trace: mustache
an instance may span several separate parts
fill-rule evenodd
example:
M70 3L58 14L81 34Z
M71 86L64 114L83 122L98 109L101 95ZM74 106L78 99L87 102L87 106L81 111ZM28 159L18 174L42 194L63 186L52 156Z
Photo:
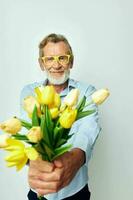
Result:
M62 67L58 69L56 69L52 67L51 67L47 69L49 72L56 73L64 72L65 71L64 67Z

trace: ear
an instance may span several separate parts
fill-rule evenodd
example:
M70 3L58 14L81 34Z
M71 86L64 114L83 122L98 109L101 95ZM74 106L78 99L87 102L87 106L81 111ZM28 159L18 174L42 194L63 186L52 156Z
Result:
M70 66L70 70L73 66L73 65L71 62L69 66Z
M38 60L40 67L42 71L45 71L45 68L41 58L38 58Z

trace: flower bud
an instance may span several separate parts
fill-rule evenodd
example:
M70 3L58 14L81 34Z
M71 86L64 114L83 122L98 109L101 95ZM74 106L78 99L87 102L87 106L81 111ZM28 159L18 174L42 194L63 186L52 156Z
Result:
M25 150L25 152L27 156L30 160L35 160L39 157L39 153L37 152L35 148L31 147L26 147Z
M35 92L37 96L37 98L40 104L46 105L50 105L54 103L55 91L54 87L52 86L46 86L44 87L43 86L35 88Z
M10 167L16 166L17 171L18 170L22 169L25 165L27 163L28 159L33 160L37 159L39 155L37 151L32 147L25 147L24 143L20 141L15 139L9 138L8 140L7 138L7 142L8 146L4 148L4 149L8 151L10 153L5 157L6 163L7 161L7 166Z
M61 103L60 95L57 93L55 93L54 102L53 108L54 107L59 107Z
M72 89L64 99L63 103L68 106L71 107L77 104L79 94L79 90L77 89Z
M32 114L34 109L35 104L37 107L37 111L39 116L41 111L40 110L40 106L38 102L35 97L31 96L27 96L24 100L23 105L24 109L28 114L29 117L32 118Z
M99 105L103 103L109 95L110 94L108 89L99 89L101 90L97 90L97 91L93 93L91 97L92 97L92 101L96 104Z
M53 107L55 108L50 108L50 112L52 119L54 119L59 115L59 111L57 107Z
M12 118L0 124L0 128L5 132L12 134L15 134L21 130L21 124L20 120L15 117Z
M64 110L59 119L59 121L62 127L65 128L71 128L72 125L76 119L77 114L77 110L75 109L70 109L68 108Z
M59 108L59 107L61 103L61 99L59 94L55 92L54 99L53 103L48 105L49 109L54 108Z
M36 143L42 139L42 137L41 128L39 126L36 126L32 127L29 131L27 135L27 137L30 141L31 142Z
M0 137L0 148L4 148L8 146L7 141L6 141L10 136L7 134L1 134Z

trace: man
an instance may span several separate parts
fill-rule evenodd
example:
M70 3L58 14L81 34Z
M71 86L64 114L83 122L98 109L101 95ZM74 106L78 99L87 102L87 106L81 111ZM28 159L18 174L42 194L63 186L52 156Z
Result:
M43 199L52 200L90 200L90 192L87 184L88 182L88 162L91 156L94 145L97 137L100 131L100 128L98 124L98 114L96 105L92 105L96 110L94 114L81 119L75 122L70 131L71 133L75 133L70 140L69 143L73 144L72 149L68 152L64 154L57 159L51 163L39 159L36 161L30 161L29 166L28 180L30 185L31 189L28 194L28 198L31 200L37 199L37 194L45 197ZM40 85L53 85L55 89L60 95L62 100L72 88L78 88L80 91L80 98L82 98L85 94L88 102L91 97L91 94L96 90L92 85L88 85L71 79L69 77L71 68L73 67L74 56L73 55L72 49L66 38L64 36L55 34L50 34L42 40L39 46L39 63L42 71L44 71L47 77L45 81L38 83L36 82L32 84L25 86L21 93L21 104L25 96L33 94L34 88ZM26 115L23 110L21 117L27 119Z

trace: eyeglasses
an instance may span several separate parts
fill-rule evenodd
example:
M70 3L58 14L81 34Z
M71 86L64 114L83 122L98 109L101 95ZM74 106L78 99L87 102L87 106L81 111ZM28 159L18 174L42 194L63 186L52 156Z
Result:
M56 61L57 62L61 64L61 65L65 65L69 63L70 59L70 56L72 55L61 55L57 56L46 56L42 57L42 59L45 64L50 66L51 65Z

